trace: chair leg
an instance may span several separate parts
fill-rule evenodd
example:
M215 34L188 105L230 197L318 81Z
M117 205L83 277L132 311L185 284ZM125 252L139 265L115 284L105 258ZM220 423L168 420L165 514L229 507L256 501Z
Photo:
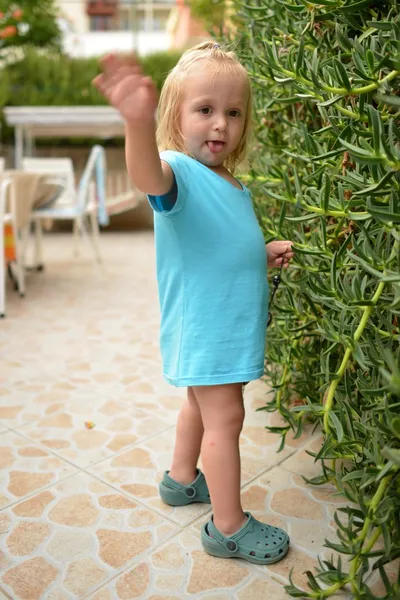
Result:
M80 233L80 228L78 219L73 220L73 240L74 256L78 256L79 254Z
M0 223L0 318L5 316L5 312L6 276L5 262L4 249L4 225L2 221Z
M25 296L25 254L28 238L28 226L21 231L17 232L15 236L17 271L18 290L21 297Z
M37 218L34 225L35 229L35 248L34 265L38 271L42 271L44 267L43 259L43 255L42 240L43 239L42 232L42 228L41 221Z
M91 241L94 249L95 255L97 262L101 263L102 259L100 251L100 242L99 244L100 239L98 223L97 219L97 215L95 211L93 211L89 214L89 218L91 223Z

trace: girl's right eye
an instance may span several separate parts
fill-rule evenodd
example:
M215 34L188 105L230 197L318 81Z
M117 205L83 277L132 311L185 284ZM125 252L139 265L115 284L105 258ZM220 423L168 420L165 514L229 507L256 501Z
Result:
M210 107L203 107L199 109L199 112L205 115L207 115L211 113L211 111Z

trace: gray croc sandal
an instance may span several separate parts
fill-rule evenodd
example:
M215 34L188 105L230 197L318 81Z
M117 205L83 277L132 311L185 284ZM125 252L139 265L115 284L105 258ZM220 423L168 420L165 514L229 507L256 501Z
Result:
M164 476L159 486L160 496L165 503L172 506L184 506L196 502L207 503L211 503L208 487L203 473L198 468L196 479L189 485L180 484L169 476L167 470L164 474Z
M290 540L288 534L280 528L276 528L256 520L250 513L246 512L248 519L244 526L240 530L230 537L226 537L216 529L212 519L202 527L201 534L201 540L205 551L212 556L224 558L240 558L254 564L263 565L275 563L282 559L288 552Z

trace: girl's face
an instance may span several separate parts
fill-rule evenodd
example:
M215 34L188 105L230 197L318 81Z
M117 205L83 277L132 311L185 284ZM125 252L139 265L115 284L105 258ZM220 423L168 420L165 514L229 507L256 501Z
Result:
M209 167L219 167L237 147L243 136L248 98L248 87L245 77L240 74L210 72L206 65L198 65L184 81L180 126L186 151L200 162Z

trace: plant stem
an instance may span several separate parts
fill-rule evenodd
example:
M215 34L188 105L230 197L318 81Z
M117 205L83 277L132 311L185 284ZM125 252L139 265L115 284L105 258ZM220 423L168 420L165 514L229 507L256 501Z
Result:
M344 374L348 361L352 353L352 348L347 348L338 371L335 378L331 383L328 393L324 409L324 428L327 435L330 431L329 420L329 415L332 408L336 389ZM354 342L358 342L377 303L383 291L386 282L380 282L376 291L372 299L373 304L364 308L363 314L359 325L354 335Z
M289 371L289 365L288 363L291 355L291 351L292 349L297 347L300 340L296 339L295 339L292 344L287 357L286 360L285 366L283 371L280 383L280 388L277 393L277 398L276 403L278 411L279 410L281 406L282 394L283 394L284 386L285 385L288 378L287 376Z
M342 581L337 583L336 583L329 587L314 594L311 594L311 597L320 599L322 598L326 598L332 595L337 591L342 588L348 583L350 582L350 579L346 579Z
M378 539L381 533L381 528L379 525L371 536L370 540L369 541L364 549L363 554L367 554L374 546Z
M355 578L357 571L360 557L363 549L362 547L368 532L370 526L373 525L373 518L368 516L365 521L360 534L354 543L362 542L358 552L354 557L350 568L349 577L351 582L353 594L357 592L357 586L356 588ZM383 478L371 501L370 508L370 514L373 515L377 509L392 478L392 474ZM365 551L367 552L372 548L379 536L380 531L380 527L378 527L378 534L375 540L376 532L373 533Z
M278 411L279 410L280 410L283 390L283 386L286 381L286 377L288 372L288 365L286 361L282 375L282 377L280 383L280 387L277 393L276 403Z

